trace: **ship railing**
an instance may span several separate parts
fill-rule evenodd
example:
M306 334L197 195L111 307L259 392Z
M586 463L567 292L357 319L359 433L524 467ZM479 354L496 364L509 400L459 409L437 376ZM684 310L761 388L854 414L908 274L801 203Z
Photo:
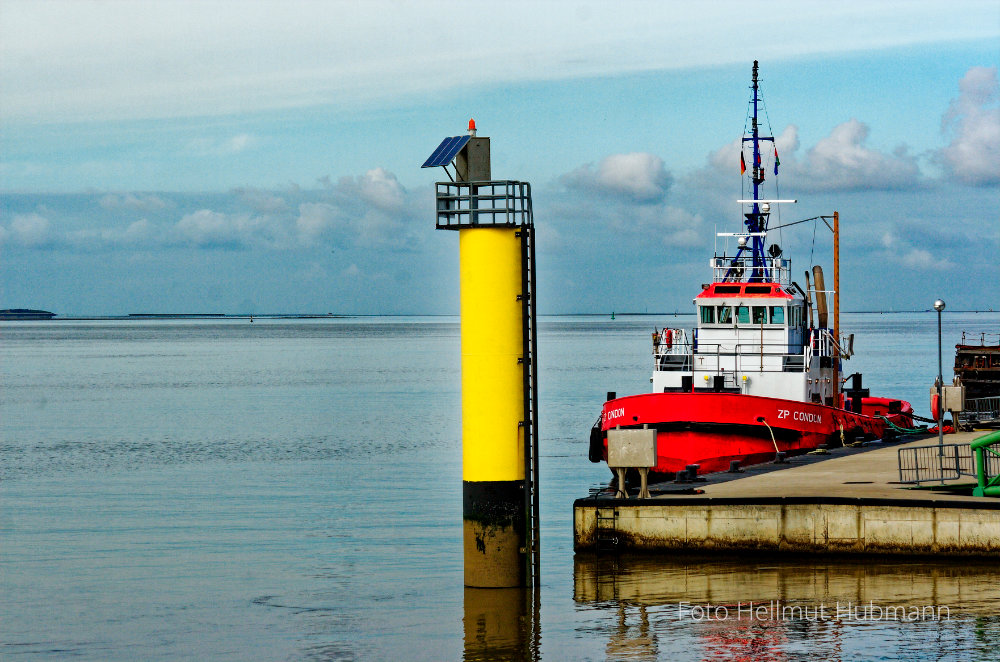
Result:
M686 330L682 329L672 329L666 326L662 331L654 332L653 354L654 358L654 370L674 371L691 369L694 344Z
M977 346L972 344L978 335L979 346L985 347L996 346L1000 346L1000 333L972 332L968 332L963 330L960 345Z
M657 356L685 354L691 353L693 345L686 330L678 328L674 329L665 326L662 331L654 332L653 354Z
M802 353L789 352L788 343L743 343L732 345L717 343L698 343L698 357L703 361L697 366L700 372L713 372L720 374L734 375L736 380L744 374L767 372L802 372L807 369L806 356ZM693 358L690 345L684 345L679 348L675 346L670 353L658 353L654 351L655 370L677 371L691 369Z
M697 342L698 357L708 360L708 365L698 365L699 370L713 370L719 373L735 370L739 373L770 372L801 372L809 370L814 359L829 359L843 353L829 329L812 329L802 352L789 351L789 343L763 343L755 342L732 344ZM687 332L681 329L673 329L672 342L655 344L653 350L655 370L689 370L693 362L693 352L696 347L689 339Z
M980 423L992 423L1000 421L1000 395L995 397L973 398L966 398L963 403L963 411L957 413L962 422L967 424Z
M526 182L503 180L469 182L437 182L436 187L437 228L458 230L468 227L533 225L533 217L530 184Z
M801 353L789 353L787 343L779 344L766 344L753 343L737 345L735 370L739 375L766 372L804 372L806 368L805 356Z
M787 285L791 284L791 261L783 258L766 258L761 262L755 262L752 256L729 257L724 255L711 258L710 265L713 271L713 282L742 282L746 281L765 282L772 282Z
M813 358L818 357L831 357L846 353L839 346L830 329L821 328L819 329L810 329L808 339L805 350L806 357L805 362L806 368L810 367Z

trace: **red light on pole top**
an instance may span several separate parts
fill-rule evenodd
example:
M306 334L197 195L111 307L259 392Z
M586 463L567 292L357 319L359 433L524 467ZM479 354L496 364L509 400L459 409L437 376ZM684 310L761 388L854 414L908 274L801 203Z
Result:
M468 130L471 134L475 135L476 129L475 119L470 118L468 126Z

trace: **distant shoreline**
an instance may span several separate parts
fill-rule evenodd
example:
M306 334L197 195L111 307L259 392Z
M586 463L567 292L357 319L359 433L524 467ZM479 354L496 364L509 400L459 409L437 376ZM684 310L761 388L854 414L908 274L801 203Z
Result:
M459 313L410 313L406 314L388 313L361 314L341 313L270 313L266 314L184 313L132 313L125 315L60 315L52 313L48 316L20 316L14 315L4 316L0 310L0 321L120 321L153 320L192 320L281 319L343 319L389 317L459 317ZM614 311L614 317L696 317L694 312L622 312ZM843 311L844 314L884 315L934 313L931 308L922 310L853 310ZM539 313L539 317L588 317L611 318L613 313L582 313ZM952 310L947 313L995 314L1000 311L990 310Z

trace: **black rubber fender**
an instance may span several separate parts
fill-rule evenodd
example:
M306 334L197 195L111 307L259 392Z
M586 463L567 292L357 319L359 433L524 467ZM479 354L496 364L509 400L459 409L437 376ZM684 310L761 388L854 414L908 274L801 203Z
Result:
M604 460L604 433L601 427L601 419L600 416L592 428L590 434L589 457L590 461L594 463L598 463Z

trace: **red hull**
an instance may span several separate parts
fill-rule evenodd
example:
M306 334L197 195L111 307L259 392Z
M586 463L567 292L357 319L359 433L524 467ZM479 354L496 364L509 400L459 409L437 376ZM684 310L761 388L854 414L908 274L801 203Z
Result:
M659 473L673 473L697 463L701 474L729 469L731 461L738 460L744 465L773 460L776 449L791 455L809 451L822 444L839 445L842 438L852 441L859 435L869 439L882 438L888 425L875 414L886 416L894 425L912 427L912 409L909 403L881 398L864 398L861 414L820 404L732 393L701 392L653 393L628 396L608 401L602 411L601 427L603 431L616 427L640 427L645 424L657 429L657 464L652 470ZM893 403L899 402L898 412L889 413ZM604 458L606 458L606 435L604 441Z

